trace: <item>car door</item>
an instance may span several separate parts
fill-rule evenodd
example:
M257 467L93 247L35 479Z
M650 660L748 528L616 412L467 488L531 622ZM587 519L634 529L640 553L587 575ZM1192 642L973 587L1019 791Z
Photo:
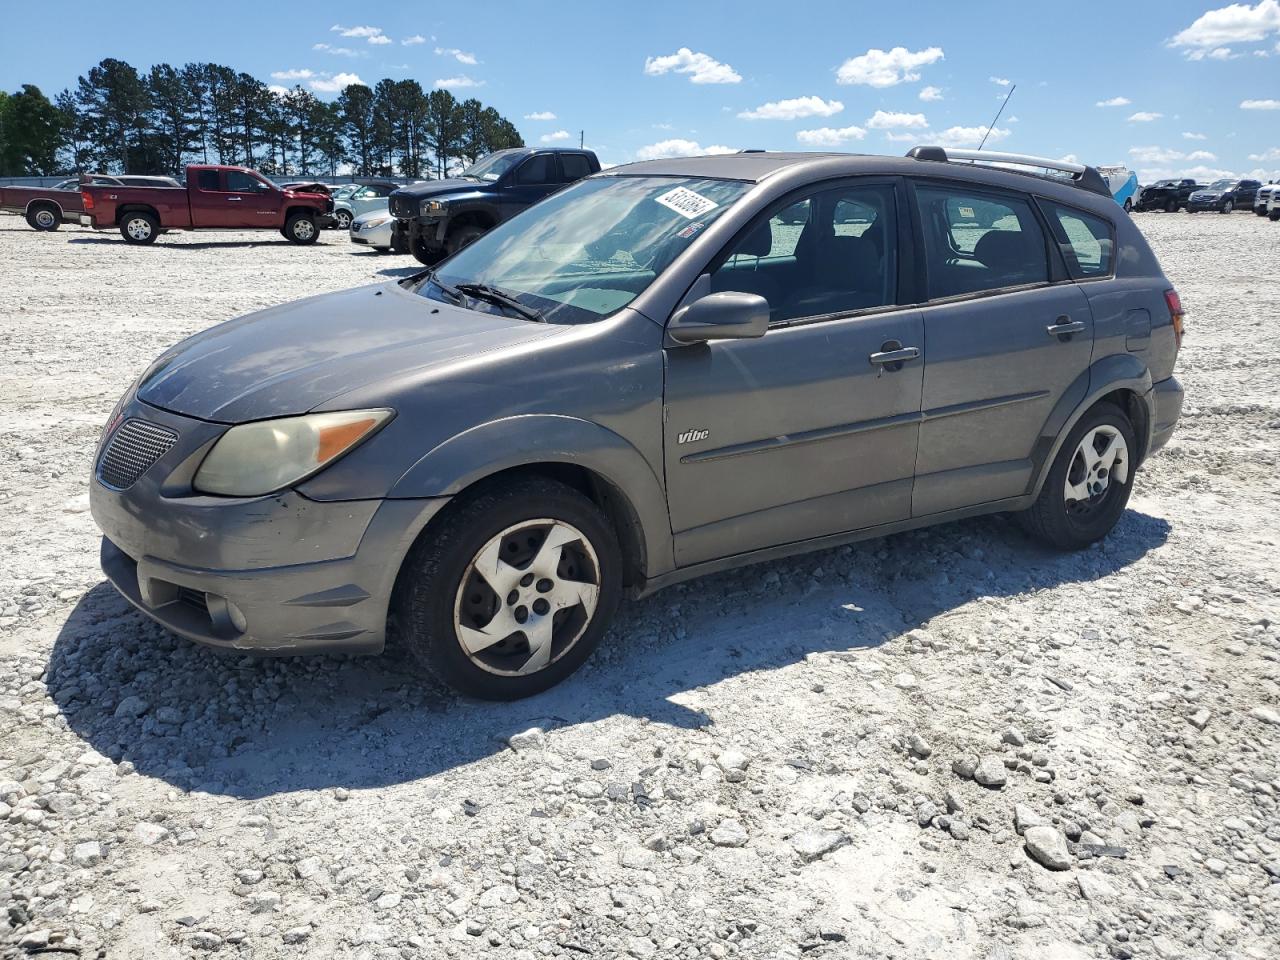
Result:
M277 225L280 216L281 192L260 178L246 171L238 170L229 170L224 173L227 193L226 206L228 213L227 226L247 228Z
M893 180L862 181L854 185L829 186L779 203L743 231L700 282L709 293L734 290L763 295L771 305L771 326L763 338L669 347L666 352L664 443L669 506L678 565L686 565L905 519L909 516L923 366L923 325L919 308L899 304L899 235L901 194Z
M1041 432L1052 410L1069 389L1084 393L1082 378L1091 361L1094 325L1089 303L1081 289L1066 278L1065 268L1048 242L1045 227L1029 196L960 184L918 182L912 191L921 232L927 301L923 308L924 335L929 353L924 373L919 449L911 515L924 516L1021 495L1029 490Z
M543 198L561 186L559 170L554 153L540 153L528 157L505 177L500 193L500 205L503 218L507 219Z

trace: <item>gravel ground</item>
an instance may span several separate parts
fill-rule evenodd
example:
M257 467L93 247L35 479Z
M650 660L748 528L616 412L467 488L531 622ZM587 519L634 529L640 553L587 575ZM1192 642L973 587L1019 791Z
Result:
M613 634L585 670L555 691L511 706L468 702L412 677L397 657L258 660L214 654L165 635L102 583L86 491L95 439L114 401L149 359L178 338L256 307L410 271L410 261L354 250L336 233L308 250L263 234L167 235L149 249L74 228L36 235L13 217L0 218L0 425L0 895L9 919L0 953L56 948L103 957L618 957L1275 958L1280 951L1280 518L1276 465L1280 422L1280 227L1251 216L1143 215L1140 221L1191 313L1180 368L1188 403L1175 441L1140 473L1128 514L1101 547L1068 557L1034 547L1006 517L969 521L707 578L625 606Z

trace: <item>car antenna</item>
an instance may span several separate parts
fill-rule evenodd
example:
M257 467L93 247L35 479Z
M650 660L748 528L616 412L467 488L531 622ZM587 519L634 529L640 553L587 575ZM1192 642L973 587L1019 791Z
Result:
M1010 88L991 124L988 127L977 150L982 150L986 141L1003 111L1016 88L1016 82Z

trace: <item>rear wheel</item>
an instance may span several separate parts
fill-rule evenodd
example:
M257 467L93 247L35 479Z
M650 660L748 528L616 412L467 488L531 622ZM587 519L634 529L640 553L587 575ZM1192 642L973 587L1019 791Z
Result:
M1055 459L1039 496L1032 506L1018 515L1024 529L1059 549L1069 550L1083 548L1106 536L1118 521L1126 506L1131 492L1138 449L1132 424L1123 410L1111 403L1100 403L1085 414L1072 430Z
M553 480L536 478L486 490L460 504L414 546L401 571L395 607L405 643L419 661L460 692L485 699L512 700L538 693L565 679L585 661L605 633L621 595L621 554L614 530L600 510L582 494Z
M1273 222L1280 221L1280 207L1269 211L1268 215L1269 219Z
M144 211L127 212L120 222L120 231L122 236L127 242L137 244L150 244L154 242L159 233L159 220L154 214Z
M353 219L352 214L344 208L335 212L334 216L336 228L344 231L349 230Z
M318 232L315 221L307 214L294 214L288 218L284 230L286 238L291 242L304 245L314 243L318 236Z
M34 206L27 211L26 220L29 226L38 231L48 232L57 230L61 224L59 212L53 205L43 204Z

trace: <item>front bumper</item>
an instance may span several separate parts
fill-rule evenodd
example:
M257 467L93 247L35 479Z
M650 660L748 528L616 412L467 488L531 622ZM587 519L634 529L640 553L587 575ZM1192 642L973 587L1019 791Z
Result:
M392 247L394 219L385 223L369 228L364 228L357 220L349 230L349 237L352 242L370 245L381 248L388 248Z
M1188 211L1199 212L1215 211L1221 208L1224 201L1221 199L1200 199L1198 200L1189 200L1186 206Z
M1178 379L1172 376L1154 384L1151 393L1152 419L1151 438L1148 454L1156 452L1166 445L1173 433L1183 405L1184 391Z
M123 417L145 419L179 432L177 444L125 490L108 487L95 473L90 486L90 510L103 533L101 567L116 588L140 610L180 636L211 646L260 653L378 652L383 648L390 597L401 561L423 527L447 499L314 502L293 491L253 498L213 497L195 493L182 483L225 427L170 414L134 400Z

